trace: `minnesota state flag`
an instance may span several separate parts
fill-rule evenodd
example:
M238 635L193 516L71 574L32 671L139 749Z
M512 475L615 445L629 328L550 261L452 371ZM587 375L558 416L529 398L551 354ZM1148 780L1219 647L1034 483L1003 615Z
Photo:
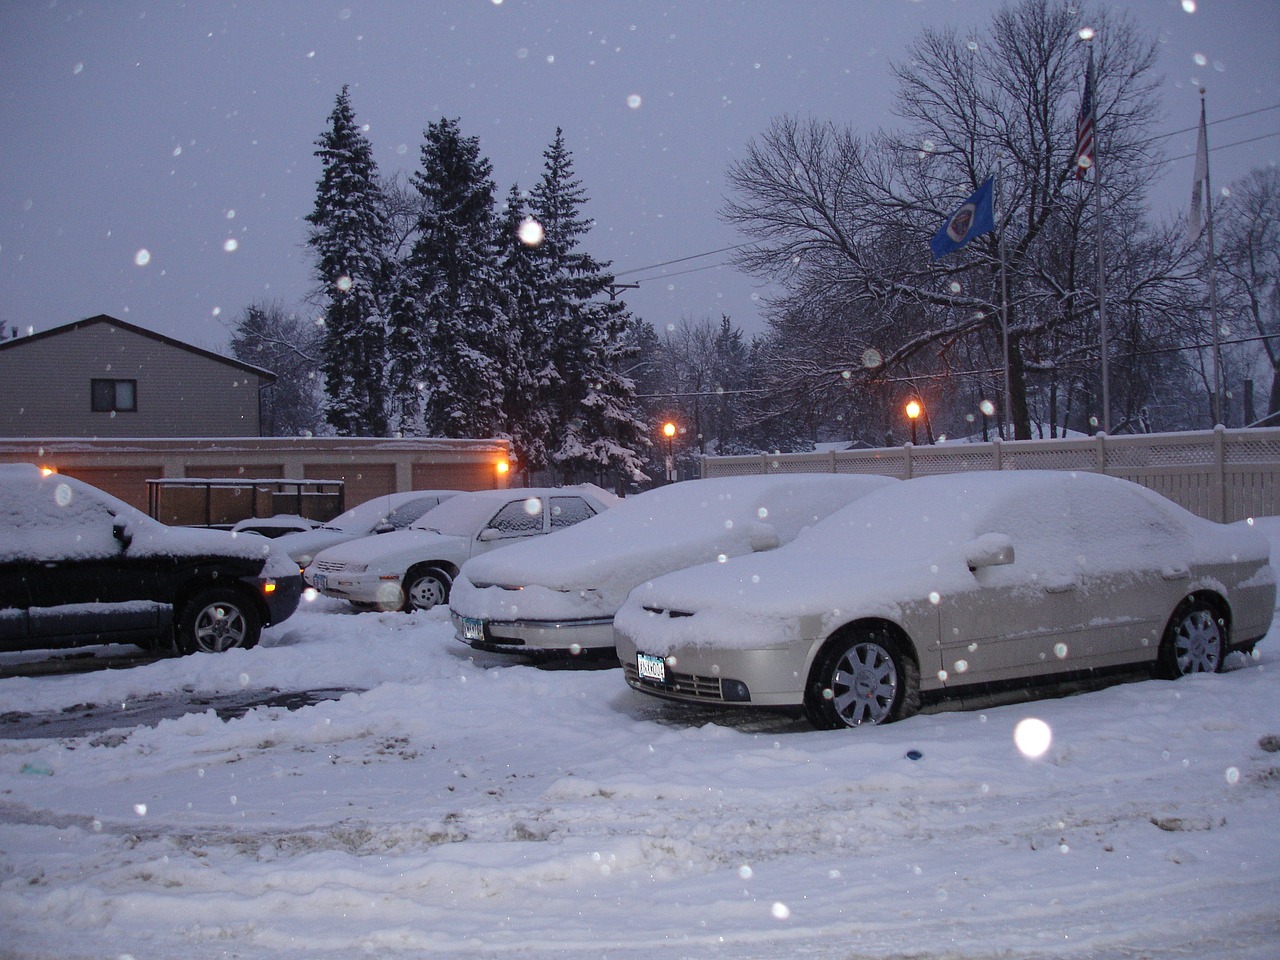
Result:
M929 242L934 260L962 248L972 239L994 230L993 199L993 176L987 178L982 184L948 219Z

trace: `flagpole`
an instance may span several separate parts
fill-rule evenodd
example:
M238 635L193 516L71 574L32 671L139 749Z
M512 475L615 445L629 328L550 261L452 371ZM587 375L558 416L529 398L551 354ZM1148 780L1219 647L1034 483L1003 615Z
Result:
M1002 336L1004 388L1004 415L1005 431L1013 430L1008 311L1007 259L1006 254L1005 235L1008 217L1004 207L1003 186L1003 163L997 170L997 194L999 201L997 205L1000 210L1000 234L998 240L998 246L1000 265L1000 305Z
M1208 268L1208 283L1212 332L1212 344L1214 368L1214 386L1213 413L1215 426L1223 423L1222 406L1222 386L1220 340L1220 329L1218 321L1216 279L1216 265L1213 226L1213 208L1210 182L1205 99L1205 87L1200 89L1201 99L1201 134L1204 138L1205 150L1205 170L1204 181Z
M1097 121L1096 104L1096 78L1091 108L1094 114L1094 133L1095 143L1093 160L1097 272L1097 293L1100 336L1102 407L1102 430L1110 436L1111 430L1110 418L1109 345L1105 289L1105 238L1104 234L1101 192L1101 147L1100 126ZM1093 46L1090 42L1088 75L1095 78Z

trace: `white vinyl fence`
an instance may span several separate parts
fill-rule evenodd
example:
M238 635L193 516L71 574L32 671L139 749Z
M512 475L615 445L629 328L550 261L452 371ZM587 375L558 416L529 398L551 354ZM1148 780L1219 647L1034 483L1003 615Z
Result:
M1001 441L820 452L816 453L702 457L702 476L711 477L775 473L833 472L877 474L905 479L915 476L984 470L1042 469L1092 471L1128 479L1158 492L1196 514L1220 522L1232 522L1254 516L1280 515L1280 428L1217 429L1211 431L1024 441Z

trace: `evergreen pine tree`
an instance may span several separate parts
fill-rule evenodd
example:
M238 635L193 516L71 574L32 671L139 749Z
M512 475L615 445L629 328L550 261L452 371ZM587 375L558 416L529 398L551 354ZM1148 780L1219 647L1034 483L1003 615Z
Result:
M382 306L388 274L386 263L386 208L370 143L357 124L350 103L348 89L345 85L330 116L330 126L316 143L322 166L314 211L306 217L312 228L307 242L316 252L316 271L326 302L322 366L324 378L326 419L340 436L385 436L387 428L384 370L386 359L386 327Z
M402 432L413 433L423 429L432 434L453 437L485 437L493 434L502 408L499 370L498 259L494 226L494 186L489 162L480 156L478 139L461 137L457 120L444 119L427 127L421 153L421 166L412 179L423 200L417 238L402 275L392 310L392 363L390 369L394 405Z
M552 423L546 395L549 382L550 345L539 322L544 313L548 286L542 273L536 247L539 242L536 223L528 215L519 188L513 185L508 195L498 237L501 270L500 325L503 335L499 343L498 366L502 374L502 410L496 434L511 440L519 468L526 478L547 466Z
M570 476L582 473L601 479L611 473L635 482L645 477L636 450L648 443L644 425L637 417L634 383L621 371L631 352L626 336L629 319L623 303L605 297L613 280L606 267L578 248L591 224L580 211L587 199L579 181L573 178L572 159L559 129L545 156L544 174L531 196L532 213L545 234L537 252L545 291L540 307L543 341L553 348L547 371L547 407L557 434L550 458Z

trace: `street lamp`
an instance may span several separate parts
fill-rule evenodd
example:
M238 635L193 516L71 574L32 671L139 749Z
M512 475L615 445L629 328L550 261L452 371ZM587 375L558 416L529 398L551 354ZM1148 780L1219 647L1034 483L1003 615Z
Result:
M667 447L666 464L667 480L669 483L675 481L675 469L673 453L673 439L677 430L676 426L673 422L669 421L662 426L662 431L666 439Z
M921 413L922 409L921 405L917 400L913 399L906 404L905 411L911 425L911 434L913 446L917 443L917 431L916 422Z

